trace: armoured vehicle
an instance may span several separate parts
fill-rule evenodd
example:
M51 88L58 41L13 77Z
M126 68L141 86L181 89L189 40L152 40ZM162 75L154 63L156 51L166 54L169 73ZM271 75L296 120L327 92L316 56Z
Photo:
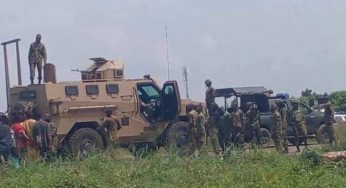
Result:
M272 96L272 91L267 89L264 87L236 87L232 88L224 88L216 89L216 102L225 107L225 109L231 105L232 103L236 102L241 109L245 112L245 106L247 102L255 102L261 114L260 120L261 128L261 141L263 145L268 145L271 139L271 135L270 131L272 126L274 123L271 117L271 114L269 110L270 104L272 102L275 100L281 100L285 103L288 110L292 109L291 100L289 100L288 94L279 94ZM323 114L317 111L313 111L310 107L302 103L300 103L299 107L302 111L305 114L308 128L308 137L316 137L318 141L324 143L328 140L328 136L325 130L324 119ZM294 143L294 136L292 128L289 125L287 132L286 132L289 142Z
M181 102L178 85L176 81L166 81L161 88L156 81L147 75L139 79L124 79L124 63L117 61L112 61L101 58L91 58L94 63L87 69L81 72L82 81L70 82L62 82L56 83L52 82L48 79L46 83L38 85L18 86L10 88L9 110L13 113L19 110L35 110L36 113L45 114L47 113L52 115L52 120L57 126L57 133L59 140L59 148L67 150L75 154L86 153L94 149L103 149L106 145L106 138L99 129L102 122L101 118L103 117L106 110L113 110L115 116L120 120L121 128L118 132L118 144L125 146L134 145L137 149L143 147L157 147L165 145L177 145L179 148L186 144L187 124L184 120L184 114L180 115L181 109ZM55 75L54 69L45 67L45 78L49 78L49 75ZM183 141L179 140L181 137Z

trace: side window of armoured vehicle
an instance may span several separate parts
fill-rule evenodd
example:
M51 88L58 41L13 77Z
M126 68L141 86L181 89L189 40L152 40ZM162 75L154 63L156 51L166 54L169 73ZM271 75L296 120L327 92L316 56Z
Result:
M106 90L107 94L118 94L119 92L119 85L117 84L107 84L106 86Z
M86 93L89 95L98 95L99 93L99 89L98 85L87 85L86 88Z
M65 94L68 96L77 96L79 95L79 91L78 86L74 85L70 86L65 86Z

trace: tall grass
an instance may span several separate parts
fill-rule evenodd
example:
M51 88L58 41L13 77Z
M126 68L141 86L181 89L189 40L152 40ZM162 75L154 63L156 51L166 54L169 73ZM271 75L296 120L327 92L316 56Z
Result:
M324 162L316 163L311 163L311 157L303 155L299 157L282 155L275 152L257 150L255 151L246 152L236 151L232 152L222 160L214 157L209 156L192 158L183 158L171 153L165 156L157 155L141 159L121 160L113 160L109 154L103 154L95 155L83 161L72 160L68 161L57 160L53 162L49 163L32 162L19 169L2 169L0 176L1 182L0 187L103 187L343 187L346 183L346 169L344 165Z

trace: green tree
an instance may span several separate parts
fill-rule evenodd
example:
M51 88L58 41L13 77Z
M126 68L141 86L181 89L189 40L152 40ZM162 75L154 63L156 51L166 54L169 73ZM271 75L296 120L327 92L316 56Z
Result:
M346 91L335 91L337 92L333 92L330 94L330 98L332 102L335 106L336 107L340 109L345 109L346 107Z

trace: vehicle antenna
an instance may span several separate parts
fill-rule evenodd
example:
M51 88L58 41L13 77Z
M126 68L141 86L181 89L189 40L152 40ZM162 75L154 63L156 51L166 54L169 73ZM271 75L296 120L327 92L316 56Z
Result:
M185 84L186 96L187 99L189 99L189 92L188 77L188 71L186 66L184 66L183 69L183 80Z
M169 52L168 37L168 30L166 25L165 27L165 31L166 47L166 54L167 66L168 80L170 80L170 65L169 56Z

